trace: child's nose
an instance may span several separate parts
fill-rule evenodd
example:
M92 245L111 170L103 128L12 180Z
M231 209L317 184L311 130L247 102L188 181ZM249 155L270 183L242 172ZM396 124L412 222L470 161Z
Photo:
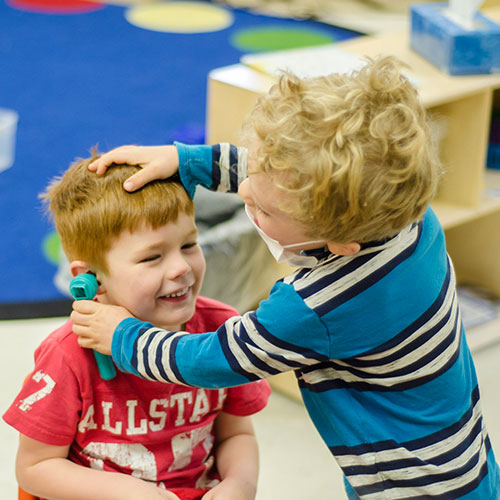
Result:
M244 202L246 205L253 206L253 199L252 199L249 187L249 182L248 178L246 179L240 183L238 190L238 194Z
M166 263L166 275L168 279L175 279L188 273L192 268L181 253L179 253L170 257Z

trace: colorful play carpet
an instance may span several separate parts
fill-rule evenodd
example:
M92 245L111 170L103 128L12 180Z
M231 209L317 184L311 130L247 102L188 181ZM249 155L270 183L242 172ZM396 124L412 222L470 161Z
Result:
M98 143L101 152L126 143L147 144L169 143L174 140L197 142L204 141L204 129L207 75L211 69L239 62L241 56L246 53L328 43L356 36L354 32L309 20L302 21L259 15L209 2L114 2L109 4L74 0L0 0L0 107L16 111L19 116L13 166L0 172L0 319L66 314L69 310L67 295L53 284L61 251L50 221L42 212L38 196L51 178L62 173L75 158L88 156L90 148Z

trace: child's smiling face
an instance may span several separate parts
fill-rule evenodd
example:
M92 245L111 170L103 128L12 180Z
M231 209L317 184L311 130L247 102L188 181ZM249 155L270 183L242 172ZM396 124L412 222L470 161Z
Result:
M115 240L107 254L108 272L98 276L101 286L98 298L100 302L123 306L140 319L170 330L178 330L193 316L197 297L201 287L205 269L205 261L200 247L197 242L198 235L193 216L180 213L177 221L169 223L156 229L146 226L132 233L125 231Z

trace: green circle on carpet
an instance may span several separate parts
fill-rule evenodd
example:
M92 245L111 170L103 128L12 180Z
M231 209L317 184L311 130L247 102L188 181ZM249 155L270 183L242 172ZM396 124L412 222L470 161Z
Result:
M61 245L59 237L55 231L50 233L43 239L42 246L42 250L44 255L47 260L53 264L58 265L60 258Z
M335 37L320 31L308 29L284 28L278 27L253 28L239 31L234 34L231 39L232 45L243 51L273 51L313 46L328 44L335 42Z

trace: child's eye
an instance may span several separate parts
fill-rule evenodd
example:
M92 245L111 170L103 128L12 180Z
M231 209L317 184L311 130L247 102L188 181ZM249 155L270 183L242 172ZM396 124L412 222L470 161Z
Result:
M190 242L185 244L181 247L183 250L192 248L197 246L198 242L196 241L192 242Z
M269 216L269 214L261 208L258 206L256 206L257 209L260 214L264 216Z
M156 255L152 255L144 258L140 261L141 263L150 262L154 261L160 258L160 255L158 254Z

